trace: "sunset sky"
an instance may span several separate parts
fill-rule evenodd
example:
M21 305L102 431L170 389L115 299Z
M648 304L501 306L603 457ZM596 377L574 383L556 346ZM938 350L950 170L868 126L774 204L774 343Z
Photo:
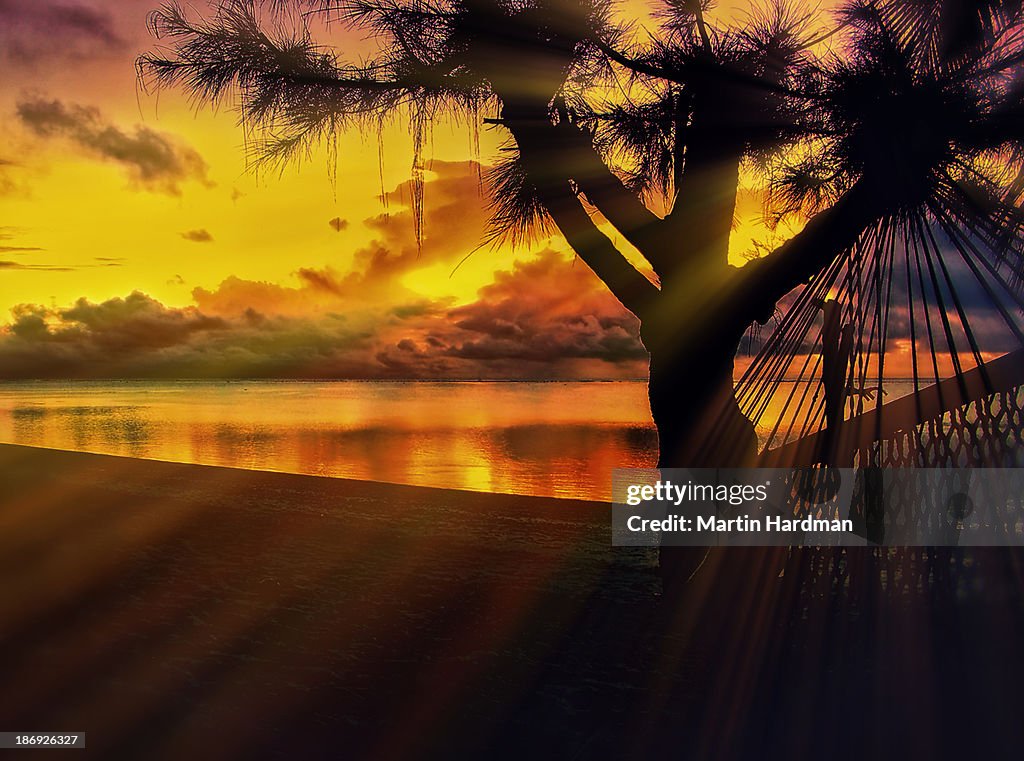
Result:
M633 321L557 237L523 249L474 250L482 237L486 217L469 130L463 125L437 124L430 143L424 245L416 247L409 201L412 152L407 127L395 123L382 135L382 165L376 135L345 134L339 142L336 182L325 150L268 177L248 171L243 135L232 112L193 108L179 92L145 93L137 82L134 60L154 45L145 22L156 1L0 0L0 270L0 310L6 324L0 337L0 377L23 377L512 377L620 378L645 376L646 362ZM737 263L763 229L756 192L741 193L732 254ZM484 129L479 161L488 162L504 136ZM729 15L745 2L726 3L718 12Z

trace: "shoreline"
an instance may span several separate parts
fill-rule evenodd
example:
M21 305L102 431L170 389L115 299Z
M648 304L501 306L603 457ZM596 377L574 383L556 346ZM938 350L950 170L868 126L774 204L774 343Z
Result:
M75 457L79 456L133 462L207 469L211 471L226 471L234 473L248 473L301 478L345 484L352 488L374 492L380 497L410 498L413 492L401 493L407 490L421 491L440 497L445 494L455 497L462 495L475 495L487 498L521 500L535 503L540 509L551 508L545 503L554 503L574 509L601 511L602 507L610 511L610 504L606 501L569 497L520 494L509 492L489 492L481 490L431 486L397 482L256 468L188 462L150 457L139 457L35 445L15 444L0 442L0 468L6 467L9 460L21 457L30 458L34 453L43 452ZM397 491L392 496L387 493L393 486ZM113 464L94 461L96 465ZM85 465L84 460L77 464Z

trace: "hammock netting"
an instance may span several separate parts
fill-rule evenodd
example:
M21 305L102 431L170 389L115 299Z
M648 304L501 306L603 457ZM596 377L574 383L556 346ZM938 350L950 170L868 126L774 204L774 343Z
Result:
M1022 227L1015 198L978 213L964 193L950 186L949 195L919 213L885 221L864 232L853 248L784 302L774 329L738 381L735 392L742 411L755 423L762 446L762 464L803 466L820 463L851 467L898 468L1021 467L1024 463L1024 303ZM791 551L785 573L796 573L807 611L820 599L854 601L944 588L950 600L981 592L989 599L1006 594L1005 580L1016 573L1006 570L1020 559L1014 548L878 547L863 548L804 548ZM915 514L893 519L929 521L931 506L918 502ZM1006 505L1019 516L1024 503Z
M1006 213L1015 215L1012 225L984 214L961 220L955 212L938 211L883 222L865 232L852 249L788 299L776 327L737 383L736 394L742 412L754 422L766 452L828 430L870 422L878 431L860 431L855 452L840 453L841 464L934 467L951 465L1008 466L1020 463L1024 355L1015 353L1024 346L1024 285L1022 281L1022 238L1016 207L1006 206ZM940 406L923 404L896 419L896 406L885 404L907 394L920 399L937 389L943 392ZM992 382L987 363L1002 356L1001 382ZM970 390L961 380L973 375L981 383ZM821 462L827 453L817 452L814 461Z

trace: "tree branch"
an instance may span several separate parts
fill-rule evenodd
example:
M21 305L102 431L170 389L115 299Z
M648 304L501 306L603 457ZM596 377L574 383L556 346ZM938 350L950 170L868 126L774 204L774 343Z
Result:
M743 306L749 318L763 323L769 319L778 301L795 287L810 280L838 256L853 247L862 233L881 218L885 210L877 200L878 196L870 183L862 178L832 206L811 218L802 231L767 256L752 262L740 270L736 301Z
M568 174L576 183L579 189L616 229L654 265L658 255L658 248L663 220L648 209L638 197L626 188L622 182L608 167L594 149L591 137L575 125L565 122L551 128L558 142L564 142L568 150L565 159L569 169Z
M608 58L633 72L685 86L692 84L692 77L699 76L711 78L716 77L728 82L746 85L781 95L808 100L822 99L820 95L796 90L781 84L777 83L724 66L712 59L695 58L688 61L679 68L670 69L634 59L624 55L600 40L596 40L595 44Z
M628 262L590 218L570 184L564 155L560 155L558 143L550 140L553 125L534 119L510 119L501 119L516 141L529 178L535 185L539 198L572 248L595 273L623 305L641 319L649 304L659 293L658 289Z
M654 265L659 253L659 241L662 235L663 220L648 209L637 196L632 193L601 159L594 148L591 137L578 127L568 122L553 125L546 119L518 119L517 126L548 133L544 138L546 148L564 169L564 173L613 226ZM484 119L485 123L500 124L510 128L510 119Z

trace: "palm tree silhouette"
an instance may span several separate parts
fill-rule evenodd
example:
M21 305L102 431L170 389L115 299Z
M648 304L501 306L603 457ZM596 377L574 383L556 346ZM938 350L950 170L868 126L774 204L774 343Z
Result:
M836 300L852 335L830 388L882 386L890 311L900 298L919 310L908 318L915 351L927 332L932 357L950 355L958 372L964 346L977 364L986 355L948 262L952 252L986 295L1014 344L1021 344L1021 197L1024 192L1024 30L1020 0L850 0L829 18L779 1L762 7L737 26L711 23L703 0L659 0L653 33L643 32L605 0L298 0L217 3L209 18L195 18L174 2L151 15L151 27L162 46L138 60L145 84L181 87L202 103L235 101L258 163L287 161L345 129L373 130L390 119L408 119L414 144L417 236L422 223L422 152L431 124L446 118L506 130L509 140L485 178L492 200L491 240L518 240L555 228L641 324L641 337L650 354L649 402L660 439L660 467L751 463L758 449L753 423L764 410L765 388L779 381L801 353L824 300ZM742 171L755 175L767 186L767 218L810 217L797 235L740 268L728 263L729 243ZM316 17L371 38L381 51L365 64L348 63L314 41L308 22ZM772 320L784 296L787 311L736 393L733 358L748 327ZM590 215L595 210L651 264L653 279L634 267ZM904 273L900 292L893 296L893 273ZM850 394L841 403L864 404L865 395Z

